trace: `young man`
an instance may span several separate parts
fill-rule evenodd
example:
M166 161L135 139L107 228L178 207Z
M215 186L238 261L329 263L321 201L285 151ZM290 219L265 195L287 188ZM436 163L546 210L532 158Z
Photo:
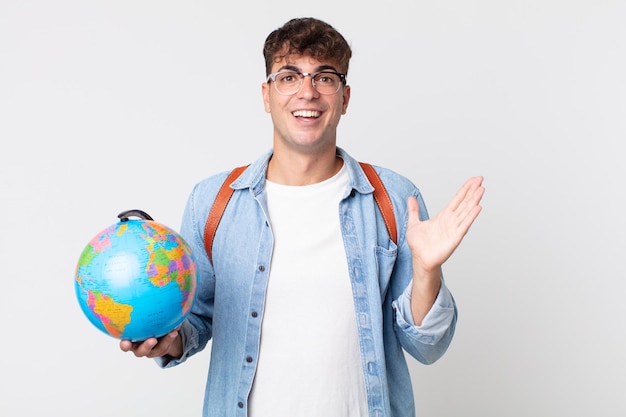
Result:
M452 339L456 321L456 305L442 278L441 267L457 247L482 208L478 205L483 195L482 176L469 179L442 212L430 220L418 189L407 179L387 169L375 167L392 200L398 232L397 244L392 241L372 195L373 189L358 162L337 146L337 125L348 106L351 91L345 80L352 51L343 37L328 24L312 18L291 20L268 36L264 49L267 78L261 89L266 111L271 115L274 127L272 149L252 164L230 186L235 190L225 211L213 242L212 263L204 250L203 232L209 209L228 173L217 174L194 186L185 211L181 231L195 253L199 274L198 295L191 315L179 329L164 337L133 344L122 340L120 349L155 359L164 367L177 365L204 348L212 340L210 366L205 395L204 416L297 417L415 416L412 388L403 350L425 365L442 357Z

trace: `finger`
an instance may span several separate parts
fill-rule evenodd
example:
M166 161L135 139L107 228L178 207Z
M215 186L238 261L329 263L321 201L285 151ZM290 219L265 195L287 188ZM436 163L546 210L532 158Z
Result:
M466 183L467 187L467 192L466 190L464 201L474 201L478 195L482 195L481 189L485 190L482 186L483 179L482 175L477 177L473 177L469 179Z
M131 350L135 356L140 357L148 356L152 350L158 343L157 338L149 338L142 342L137 342L133 343L133 346Z
M149 358L159 357L164 356L168 354L172 344L176 339L179 331L175 330L160 338L157 344L151 350L146 356Z
M419 222L421 221L419 217L419 203L416 198L417 197L411 196L409 196L407 200L407 204L408 216L409 222Z
M475 220L483 209L479 206L475 206L473 210L465 217L461 220L458 226L457 231L459 238L459 244L464 238L468 232Z
M120 349L125 352L130 352L128 351L132 350L133 346L132 342L131 342L127 340L121 340L120 343Z
M473 191L472 196L472 202L474 205L478 205L482 199L483 196L485 192L485 187L481 185L480 185Z
M455 194L451 200L446 208L448 210L453 211L457 210L463 201L464 201L468 194L473 188L478 181L482 182L482 177L472 177L465 181L465 182L459 189Z
M459 221L458 225L461 231L463 236L465 235L471 226L482 210L482 208L479 204L484 194L485 190L484 186L479 186L473 193L470 201L465 207L462 212L459 216Z
M477 188L473 189L468 193L463 201L459 205L458 210L457 208L459 219L463 219L472 212L473 212L475 207L479 206L479 204L484 194L485 190L483 186L479 185Z
M455 213L459 221L465 218L479 203L484 193L484 187L482 187L483 176L473 177L467 180L465 184L461 187L448 206L447 209Z

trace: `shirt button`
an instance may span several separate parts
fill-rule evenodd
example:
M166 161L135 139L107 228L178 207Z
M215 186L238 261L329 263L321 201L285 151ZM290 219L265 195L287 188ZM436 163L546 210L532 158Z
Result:
M261 265L258 267L259 271L264 271L265 269L266 268L262 265Z
M249 357L246 357L246 361L249 363L253 361L253 358L251 356L247 356Z
M377 368L376 363L372 362L369 362L368 365L368 372L373 375L377 375Z
M243 402L238 402L238 404L237 404L239 408L243 408L244 405Z
M251 313L252 317L256 318L258 315L259 314L255 311L254 311Z

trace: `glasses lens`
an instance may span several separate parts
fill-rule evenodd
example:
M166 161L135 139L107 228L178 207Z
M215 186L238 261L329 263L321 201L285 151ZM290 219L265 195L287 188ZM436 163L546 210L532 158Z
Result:
M332 72L321 72L316 74L315 73L314 83L316 90L321 94L333 94L337 92L340 88L341 82L340 76Z
M299 89L301 84L301 79L298 73L291 71L282 71L277 74L275 80L275 86L279 93L283 94L288 95L296 93Z

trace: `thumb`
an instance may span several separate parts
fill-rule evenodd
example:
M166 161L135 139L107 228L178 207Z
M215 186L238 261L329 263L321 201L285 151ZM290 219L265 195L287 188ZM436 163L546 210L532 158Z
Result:
M419 204L415 196L409 196L407 201L408 217L409 222L419 222L421 221L419 217Z

